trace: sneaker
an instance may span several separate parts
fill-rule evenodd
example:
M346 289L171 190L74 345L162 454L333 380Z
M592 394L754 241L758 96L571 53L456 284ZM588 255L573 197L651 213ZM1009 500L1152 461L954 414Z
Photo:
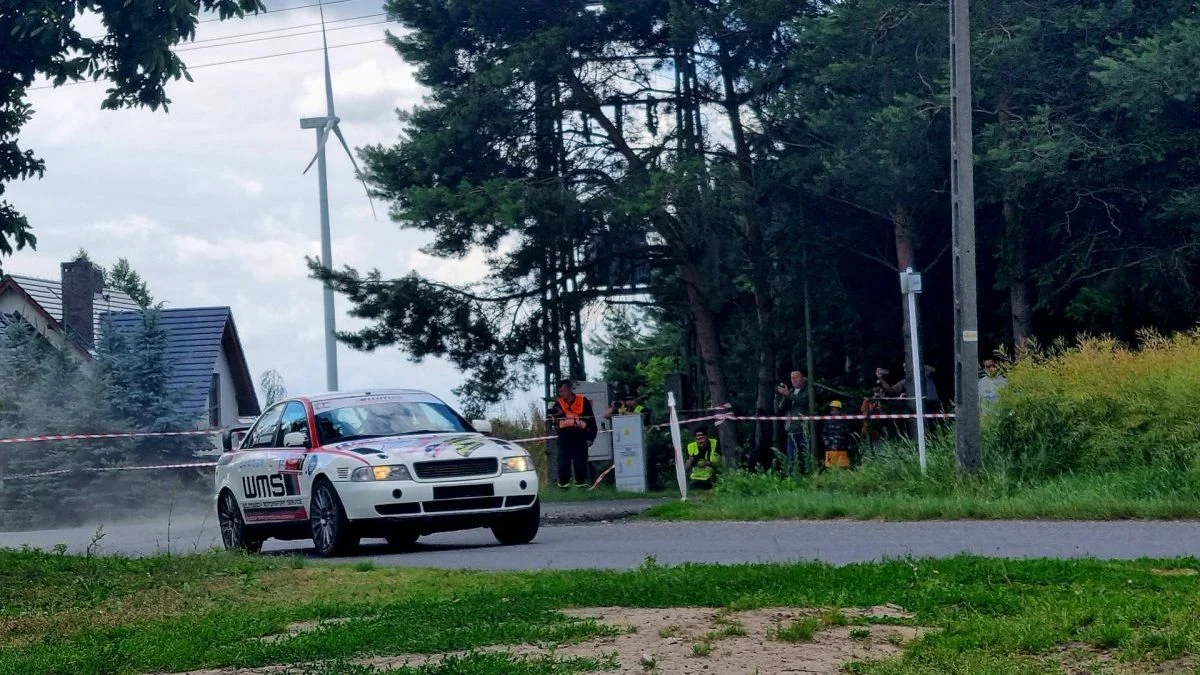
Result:
M558 483L557 486L560 489L568 489L572 486L571 485L570 483Z

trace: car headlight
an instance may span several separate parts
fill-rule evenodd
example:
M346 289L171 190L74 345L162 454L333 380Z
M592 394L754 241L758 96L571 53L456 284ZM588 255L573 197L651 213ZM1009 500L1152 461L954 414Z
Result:
M385 465L381 466L359 467L354 470L351 475L351 480L355 482L412 480L410 473L405 465Z
M523 472L532 471L534 467L530 457L526 455L503 458L503 473L516 472Z

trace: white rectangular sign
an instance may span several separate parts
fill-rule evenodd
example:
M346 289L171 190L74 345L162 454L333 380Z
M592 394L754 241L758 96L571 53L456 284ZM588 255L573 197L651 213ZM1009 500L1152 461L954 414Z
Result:
M617 415L612 417L613 439L613 455L615 470L615 481L617 490L624 492L647 492L647 471L643 435L642 415Z

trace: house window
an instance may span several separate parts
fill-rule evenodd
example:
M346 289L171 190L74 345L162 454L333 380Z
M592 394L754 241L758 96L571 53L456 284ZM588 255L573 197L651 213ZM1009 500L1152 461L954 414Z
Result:
M214 372L211 376L209 393L208 398L208 412L210 429L220 426L220 375Z

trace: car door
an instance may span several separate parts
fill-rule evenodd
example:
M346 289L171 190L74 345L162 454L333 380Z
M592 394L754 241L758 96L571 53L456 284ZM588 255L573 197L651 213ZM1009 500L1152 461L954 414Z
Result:
M303 493L302 474L308 451L313 446L307 407L300 401L291 401L286 403L280 422L276 446L271 453L276 462L278 481L273 477L271 498L264 505L264 517L278 521L307 520Z
M279 436L280 421L287 404L279 403L266 410L248 433L230 466L234 484L233 489L241 505L246 522L256 522L269 519L263 510L273 491L272 476L277 474L277 461L273 453L277 446L276 441Z

